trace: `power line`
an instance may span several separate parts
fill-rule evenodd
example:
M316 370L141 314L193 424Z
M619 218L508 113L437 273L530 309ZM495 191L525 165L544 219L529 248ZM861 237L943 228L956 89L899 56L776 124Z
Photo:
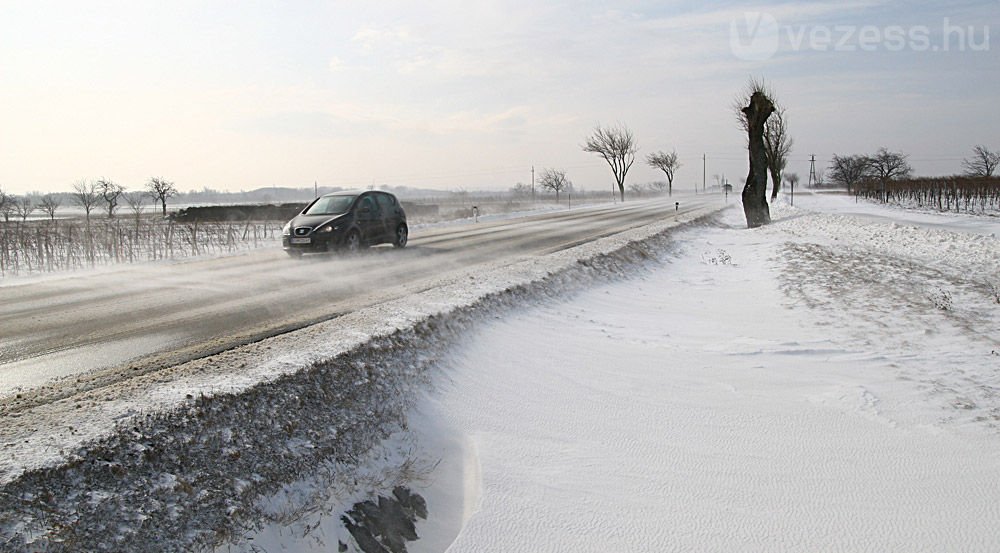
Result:
M468 177L511 175L525 171L525 166L501 166L492 168L471 169L464 171L433 173L405 173L376 177L377 182L387 183L405 181L417 184L421 182L436 181ZM710 158L717 162L747 162L746 154L742 152L703 152L703 191L707 186L707 159ZM908 161L915 162L957 162L964 161L965 157L907 157ZM557 165L563 169L601 168L605 163L598 161L592 161L566 165ZM358 182L359 178L344 178L327 181L327 185L349 184ZM813 165L817 160L815 154L808 157L789 157L789 162L809 162ZM830 165L835 161L831 158L823 161ZM534 164L529 168L534 178Z
M427 174L406 174L383 176L378 177L378 180L384 182L390 181L411 180L416 181L439 180L464 177L519 173L525 170L525 166L510 166L491 169L482 169L447 173ZM604 165L599 162L590 162L571 165L560 165L559 167L564 169L598 167ZM343 182L356 180L354 179L344 179ZM532 164L530 171L534 172L534 167Z

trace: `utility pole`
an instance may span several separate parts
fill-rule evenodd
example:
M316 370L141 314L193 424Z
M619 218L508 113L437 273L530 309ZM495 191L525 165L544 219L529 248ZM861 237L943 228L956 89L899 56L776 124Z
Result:
M812 188L816 184L817 179L815 169L815 155L813 154L810 159L810 170L807 187Z
M534 167L532 164L531 171L531 195L532 203L536 202L535 201L535 180L534 176L535 174Z
M317 197L318 197L318 182L316 181L314 181L314 198Z
M703 193L706 189L706 185L707 165L707 156L704 152L703 155Z

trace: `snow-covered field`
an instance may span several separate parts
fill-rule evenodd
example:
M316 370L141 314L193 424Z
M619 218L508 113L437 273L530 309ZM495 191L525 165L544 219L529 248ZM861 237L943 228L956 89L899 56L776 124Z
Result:
M350 540L339 516L355 502L405 483L427 500L429 516L415 527L421 538L407 545L408 551L998 551L1000 546L1000 251L995 220L922 214L853 202L851 197L796 193L794 208L780 201L767 228L746 230L738 204L711 221L672 231L665 225L530 261L509 274L477 272L438 289L335 322L247 347L246 358L258 360L240 374L249 383L264 373L271 382L233 400L191 402L190 418L214 424L203 430L183 418L177 446L187 452L223 440L224 450L264 455L249 448L264 446L283 463L256 462L272 476L310 462L309 476L271 488L242 473L227 477L222 467L200 467L212 489L191 490L190 475L151 471L150 481L172 501L187 494L223 498L234 516L258 513L269 520L242 526L242 539L217 551L329 551ZM367 416L384 421L374 433L390 436L362 456L348 447L317 463L313 458L333 443L302 420L308 440L282 409L293 405L304 414L331 397L347 399L336 407L354 419L332 432L334 442ZM225 390L227 375L204 363L165 390L182 396L189 389ZM353 392L332 390L329 373L347 376L380 407L349 401ZM372 336L388 336L339 362L323 360ZM129 520L108 534L127 543L141 525ZM95 489L86 502L124 505ZM272 434L252 441L242 423ZM431 314L433 324L394 334ZM263 491L251 508L233 502ZM215 520L184 517L180 506L170 506L178 520ZM140 444L156 441L136 430ZM233 351L219 365L240 360ZM303 356L304 343L318 346Z
M1000 285L1000 246L996 238L822 214L778 205L775 225L745 231L740 211L728 210L719 225L690 230L677 237L681 250L661 267L490 323L454 350L424 411L442 419L469 443L480 478L476 506L448 551L1000 551L1000 327L1000 306L987 284ZM837 209L839 198L814 197L798 201L812 210ZM882 216L904 218L906 213L883 211Z

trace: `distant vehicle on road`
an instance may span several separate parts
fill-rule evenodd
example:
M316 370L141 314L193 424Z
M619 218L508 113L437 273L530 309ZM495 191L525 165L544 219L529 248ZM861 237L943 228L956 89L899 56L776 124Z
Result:
M404 211L396 197L390 193L379 191L358 191L354 192L339 192L320 196L307 206L283 228L282 244L285 251L294 258L306 253L339 250L354 252L371 245L389 243L398 248L406 247L408 239L408 228Z

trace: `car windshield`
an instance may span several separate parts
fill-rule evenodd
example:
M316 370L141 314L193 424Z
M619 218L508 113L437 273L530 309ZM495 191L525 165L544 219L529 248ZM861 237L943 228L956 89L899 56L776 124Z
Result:
M356 197L353 195L334 195L332 196L324 196L320 198L311 206L305 212L306 215L325 215L338 214L347 212Z

